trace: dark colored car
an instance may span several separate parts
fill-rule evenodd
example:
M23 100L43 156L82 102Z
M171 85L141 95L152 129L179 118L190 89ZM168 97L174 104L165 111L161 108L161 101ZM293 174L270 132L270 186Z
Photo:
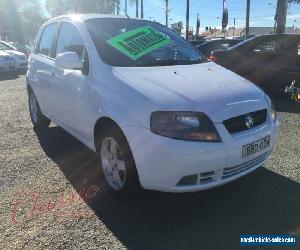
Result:
M204 43L195 47L203 54L207 57L209 57L213 51L222 50L227 49L243 41L239 39L217 39L219 40L215 40L207 41Z
M300 84L300 35L294 34L279 34L277 35L267 35L251 38L228 49L214 52L210 57L211 60L239 74L267 90L278 91L284 91L285 87L290 84L294 80L296 80L296 85Z
M188 41L195 47L196 47L208 41L206 40L195 40L193 41Z

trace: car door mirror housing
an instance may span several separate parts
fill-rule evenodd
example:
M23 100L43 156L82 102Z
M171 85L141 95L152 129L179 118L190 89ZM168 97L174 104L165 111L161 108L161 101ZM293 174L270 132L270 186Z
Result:
M84 65L84 64L83 60L80 59L77 53L73 52L69 52L65 53L62 53L56 56L55 63L56 66L64 69L73 70L82 70Z

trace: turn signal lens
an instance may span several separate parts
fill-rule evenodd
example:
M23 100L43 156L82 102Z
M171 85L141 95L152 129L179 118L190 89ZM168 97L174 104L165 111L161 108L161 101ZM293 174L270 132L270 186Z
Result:
M209 58L209 60L213 62L217 62L218 59L217 56L216 56L212 53Z

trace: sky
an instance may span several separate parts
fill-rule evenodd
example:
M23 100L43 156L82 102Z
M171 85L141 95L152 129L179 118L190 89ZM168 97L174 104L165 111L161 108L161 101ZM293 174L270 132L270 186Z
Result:
M205 27L220 28L221 26L221 20L216 17L222 17L223 0L190 0L190 24L195 28L196 24L197 14L198 12L200 16L201 30L203 31ZM276 10L276 6L277 0L251 0L250 22L250 26L260 27L263 26L274 27L274 17ZM236 18L236 27L245 27L246 5L246 0L227 0L227 2L229 13L229 26L233 26L234 18ZM144 18L155 20L161 23L165 24L165 0L144 0ZM170 23L175 23L183 20L185 26L186 12L186 0L169 0L169 8L171 10L169 14ZM287 25L289 27L295 26L300 27L300 5L292 4L288 8ZM135 5L129 5L128 10L128 14L133 17L135 16ZM121 14L124 14L125 0L120 0L121 6Z

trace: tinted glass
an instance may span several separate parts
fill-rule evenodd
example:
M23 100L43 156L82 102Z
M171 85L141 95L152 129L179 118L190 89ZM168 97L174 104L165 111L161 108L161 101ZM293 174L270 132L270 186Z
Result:
M63 23L60 30L57 45L57 50L56 55L63 53L70 52L75 52L78 54L79 58L84 59L84 53L85 47L82 39L81 36L75 26L70 23Z
M275 52L275 42L274 40L270 40L268 41L264 41L259 43L254 50L254 52L266 53L267 52Z
M199 40L197 41L190 41L191 44L196 47L200 45L205 43L207 41L203 40L200 41L201 40Z
M297 39L291 36L282 36L284 37L279 37L272 39L260 42L253 51L257 52L264 53L282 54L297 55L298 53Z
M241 42L242 41L236 40L222 40L220 41L219 41L215 43L213 43L213 45L212 50L214 51L218 50L222 50L227 49Z
M194 64L203 62L207 62L207 59L203 56L191 45L179 36L165 26L153 22L141 20L110 18L100 18L98 19L93 19L86 21L86 25L94 42L100 56L104 62L110 65L127 67L134 66L164 66L171 65ZM121 34L127 35L132 34L129 42L133 41L136 45L135 36L139 36L144 33L143 29L148 29L153 30L154 35L163 36L168 41L166 45L157 47L156 49L150 49L144 46L145 50L141 54L147 50L147 53L140 57L133 59L108 42L112 39L118 39ZM143 37L141 43L148 44ZM140 44L136 44L139 48L141 48ZM141 30L142 31L137 33L137 30Z
M57 24L55 23L53 24L51 24L44 29L39 45L39 47L37 51L38 54L41 54L46 56L51 57L51 51L54 38L57 28Z

